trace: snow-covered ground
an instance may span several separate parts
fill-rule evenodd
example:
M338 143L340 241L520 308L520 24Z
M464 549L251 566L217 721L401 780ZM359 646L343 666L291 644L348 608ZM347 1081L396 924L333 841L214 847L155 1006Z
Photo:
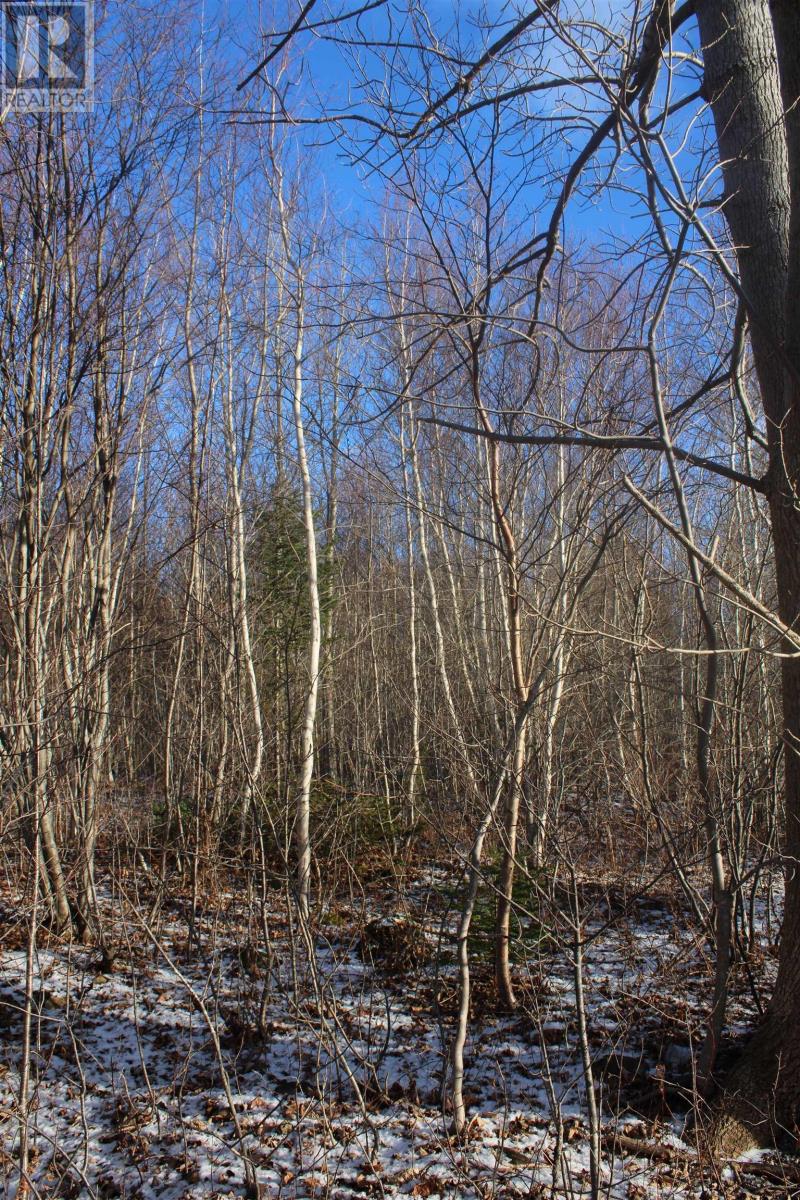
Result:
M465 1091L472 1120L461 1139L451 1137L441 1103L455 995L442 876L428 871L396 900L388 886L366 898L367 916L391 914L400 906L427 930L410 970L362 960L358 941L365 911L342 905L314 933L311 965L300 936L293 956L286 909L277 893L270 901L266 922L270 947L254 940L239 893L222 894L200 914L190 941L185 909L167 909L152 929L116 903L112 924L117 961L103 965L98 951L44 941L36 960L33 1072L31 1082L31 1178L42 1196L175 1198L247 1195L254 1178L263 1197L517 1197L589 1194L590 1160L585 1074L580 1054L568 921L515 968L520 1004L514 1014L497 1014L487 961L477 963ZM679 907L658 896L623 901L595 886L587 890L584 959L588 1037L602 1115L602 1194L617 1197L748 1195L745 1175L704 1178L695 1154L681 1139L688 1113L683 1092L709 992L709 954ZM12 944L0 951L0 1182L14 1195L25 949ZM735 976L732 1028L750 1023L756 1010L746 971ZM617 1134L663 1148L660 1155L625 1154ZM760 980L771 970L767 935L758 940Z

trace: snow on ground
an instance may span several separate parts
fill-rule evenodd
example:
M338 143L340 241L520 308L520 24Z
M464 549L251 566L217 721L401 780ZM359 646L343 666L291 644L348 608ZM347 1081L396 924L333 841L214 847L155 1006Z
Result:
M404 896L402 906L426 927L410 970L362 960L358 938L364 914L344 906L324 920L314 937L313 971L302 952L291 953L286 910L276 893L266 915L270 946L250 947L242 900L236 893L221 896L198 917L190 940L185 906L162 913L157 930L146 931L133 915L115 925L116 962L103 966L96 950L46 943L36 960L32 1100L32 1177L41 1195L158 1198L246 1196L248 1171L264 1197L497 1197L588 1195L590 1162L585 1079L579 1051L569 933L527 944L527 959L515 967L521 1007L510 1015L497 1014L488 962L477 959L466 1086L470 1123L462 1139L451 1138L440 1104L456 995L447 933L452 927L442 873L428 872ZM588 1033L603 1122L603 1195L619 1198L748 1195L742 1177L704 1181L694 1153L681 1139L688 1111L683 1098L692 1041L700 1035L710 967L704 947L681 910L659 897L626 902L589 888L584 930ZM0 949L0 1176L13 1196L25 966L25 947ZM614 1133L678 1150L653 1157L623 1156ZM755 1006L745 978L737 978L733 1026L752 1022ZM390 887L368 898L368 915L396 911ZM766 940L759 937L755 949L769 967Z

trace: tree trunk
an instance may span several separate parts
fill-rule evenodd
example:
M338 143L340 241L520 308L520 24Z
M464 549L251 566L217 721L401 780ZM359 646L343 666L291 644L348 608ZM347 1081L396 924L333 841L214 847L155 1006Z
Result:
M297 793L296 808L297 888L300 911L307 919L310 909L311 849L310 826L311 791L314 765L314 745L322 631L312 485L306 450L302 406L304 313L302 276L298 274L297 326L294 353L293 402L297 453L302 482L303 512L306 547L307 584L311 622L308 655L308 689L304 709L301 737L300 776Z
M503 1007L512 1010L516 1007L516 999L513 987L510 958L510 930L513 905L513 895L522 782L527 750L527 716L517 723L518 729L511 772L508 782L508 791L502 843L503 854L498 882L498 892L495 928L495 969L499 1000Z
M754 359L768 426L769 450L769 499L780 615L786 625L795 628L800 610L800 512L796 501L800 466L800 310L799 145L800 13L794 0L774 0L774 28L768 0L703 0L697 11L704 56L706 94L712 106L725 182L725 211L737 257L740 280L749 319ZM782 659L782 682L786 827L785 831L786 879L785 914L775 990L764 1022L731 1074L713 1114L709 1138L714 1152L731 1155L755 1145L767 1145L795 1123L800 1103L800 875L793 866L800 854L800 659L788 655Z

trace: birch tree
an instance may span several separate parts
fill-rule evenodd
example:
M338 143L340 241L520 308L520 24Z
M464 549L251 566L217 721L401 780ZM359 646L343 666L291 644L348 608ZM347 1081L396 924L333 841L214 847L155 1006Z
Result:
M763 1143L794 1124L800 1103L800 980L800 875L791 867L800 850L800 667L796 629L800 608L800 520L797 498L800 445L800 50L800 9L793 0L657 0L644 8L632 3L612 12L607 24L587 19L579 4L542 3L524 11L503 11L502 24L489 25L466 53L458 23L448 31L455 45L451 58L441 52L448 35L427 41L417 36L418 24L409 7L405 40L390 54L345 15L336 36L346 38L367 80L383 72L383 89L366 90L361 103L317 118L353 137L357 152L393 180L424 179L423 190L430 196L435 162L444 162L459 138L466 162L476 151L475 130L493 123L525 161L526 181L539 187L548 207L497 264L491 280L508 278L523 261L537 264L531 333L547 320L549 272L560 255L574 200L593 171L595 190L613 191L619 162L632 162L640 196L653 221L647 239L629 250L639 258L643 281L657 262L669 269L671 261L705 279L712 294L733 293L745 312L765 421L768 470L763 478L730 468L716 456L675 441L668 450L663 436L634 422L621 431L545 431L527 438L530 445L567 439L624 457L635 449L686 463L704 479L723 476L764 495L769 506L778 595L777 611L771 611L706 554L702 564L783 637L781 690L785 798L786 911L777 979L767 1017L730 1080L711 1129L711 1144L720 1151ZM697 414L696 437L711 395L731 378L731 371L715 372L712 360L723 352L718 338L709 338L707 376L680 410ZM709 105L716 133L717 167L708 174L697 130ZM691 31L700 39L704 79L698 80ZM671 521L663 527L693 553L686 532ZM540 170L547 149L561 166L551 175ZM631 494L647 506L647 497L636 484ZM711 190L721 175L723 198ZM546 105L550 94L559 99L552 112ZM291 32L303 33L303 15ZM725 248L722 221L731 235ZM688 46L676 46L688 31Z

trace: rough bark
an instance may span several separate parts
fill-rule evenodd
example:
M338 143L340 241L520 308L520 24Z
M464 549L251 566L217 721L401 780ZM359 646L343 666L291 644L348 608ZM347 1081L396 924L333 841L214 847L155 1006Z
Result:
M725 213L735 251L750 326L753 355L768 427L769 453L769 499L780 615L787 627L796 628L800 611L800 517L796 489L800 474L800 389L798 385L798 165L797 101L800 90L800 17L793 0L776 0L771 10L767 0L704 0L696 9L704 53L706 95L713 110L725 185ZM755 1145L768 1145L795 1123L800 1107L800 875L794 867L800 852L800 659L788 656L782 660L783 737L785 750L786 864L785 914L776 984L766 1018L726 1082L726 1089L713 1111L708 1140L715 1153L732 1155Z

